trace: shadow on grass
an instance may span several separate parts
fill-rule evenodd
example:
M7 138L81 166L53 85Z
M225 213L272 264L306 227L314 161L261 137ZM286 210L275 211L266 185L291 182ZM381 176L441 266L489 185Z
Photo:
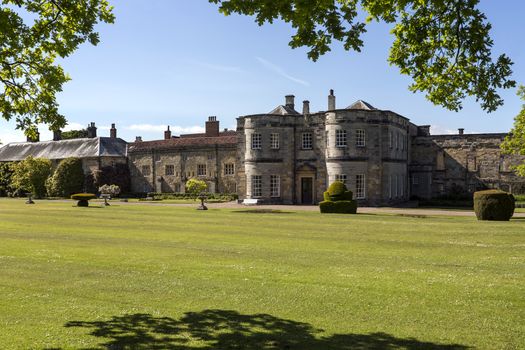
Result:
M70 321L64 327L78 327L90 329L90 335L100 338L99 347L110 349L199 349L203 350L221 349L268 350L270 349L309 350L390 349L424 349L435 350L468 349L467 346L455 344L440 344L422 341L412 338L399 338L383 333L359 334L337 334L329 336L322 336L322 330L314 328L308 324L279 318L266 314L245 315L229 310L207 310L200 312L188 312L178 320L167 317L157 317L147 314L138 314L117 316L105 321Z

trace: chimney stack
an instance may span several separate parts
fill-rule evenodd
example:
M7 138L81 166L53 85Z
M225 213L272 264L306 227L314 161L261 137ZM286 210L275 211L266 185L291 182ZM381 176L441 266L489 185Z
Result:
M459 128L458 131L459 135L464 135L464 128Z
M294 109L295 106L294 101L295 96L293 95L286 95L285 98L285 103L286 107L288 107L292 109Z
M142 137L140 136L136 136L135 142L142 142Z
M309 103L311 103L307 100L306 100L304 101L303 102L303 110L302 114L305 115L305 116L310 114L310 107Z
M92 122L88 125L87 130L87 134L88 138L96 138L97 136L97 129L94 122Z
M114 123L112 124L111 125L110 134L110 138L114 138L113 139L117 138L117 130Z
M332 111L336 109L336 99L334 94L334 90L332 89L330 90L330 94L328 97L328 111Z
M53 133L53 141L60 141L62 138L62 134L61 130L54 130Z
M215 116L210 116L208 120L205 125L205 136L208 137L215 137L219 136L219 121L217 121L217 117Z
M167 126L167 130L164 131L164 139L167 140L171 139L172 137L171 131L170 130L170 126Z

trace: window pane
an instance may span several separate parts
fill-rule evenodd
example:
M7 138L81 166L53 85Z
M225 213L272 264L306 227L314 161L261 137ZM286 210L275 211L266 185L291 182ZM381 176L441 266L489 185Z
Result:
M280 197L280 176L276 175L271 175L271 179L270 186L271 197Z
M311 149L313 148L312 137L312 133L303 133L302 136L302 149Z

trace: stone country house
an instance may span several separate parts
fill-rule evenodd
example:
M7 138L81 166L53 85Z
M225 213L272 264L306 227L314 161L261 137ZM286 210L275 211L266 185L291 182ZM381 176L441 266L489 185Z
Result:
M86 172L112 162L126 162L130 168L132 192L184 192L186 180L196 177L207 182L210 192L223 193L237 193L240 199L256 199L263 203L288 204L315 204L323 199L323 193L332 181L343 181L352 190L360 205L382 206L399 204L413 198L431 199L459 192L470 192L484 188L499 188L516 193L525 192L525 178L516 176L511 167L525 161L525 156L502 155L499 147L506 134L464 134L462 129L455 135L430 135L430 126L417 126L408 119L392 111L378 109L363 101L358 101L345 108L336 108L336 96L330 90L326 111L311 113L308 100L304 102L300 113L296 109L293 95L286 96L285 103L267 113L237 117L237 130L221 130L216 117L210 117L206 123L205 133L173 136L168 126L161 140L144 141L139 137L132 143L117 139L114 124L109 138L97 138L95 124L91 124L90 138L84 139L42 142L11 143L0 149L0 161L17 161L30 155L57 160L72 156L84 158ZM91 151L83 153L85 147Z

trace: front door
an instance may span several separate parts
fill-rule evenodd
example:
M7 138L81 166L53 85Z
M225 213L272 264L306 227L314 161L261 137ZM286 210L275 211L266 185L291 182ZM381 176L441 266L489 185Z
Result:
M304 204L313 204L313 178L311 177L304 177L302 178L301 179L301 203Z

